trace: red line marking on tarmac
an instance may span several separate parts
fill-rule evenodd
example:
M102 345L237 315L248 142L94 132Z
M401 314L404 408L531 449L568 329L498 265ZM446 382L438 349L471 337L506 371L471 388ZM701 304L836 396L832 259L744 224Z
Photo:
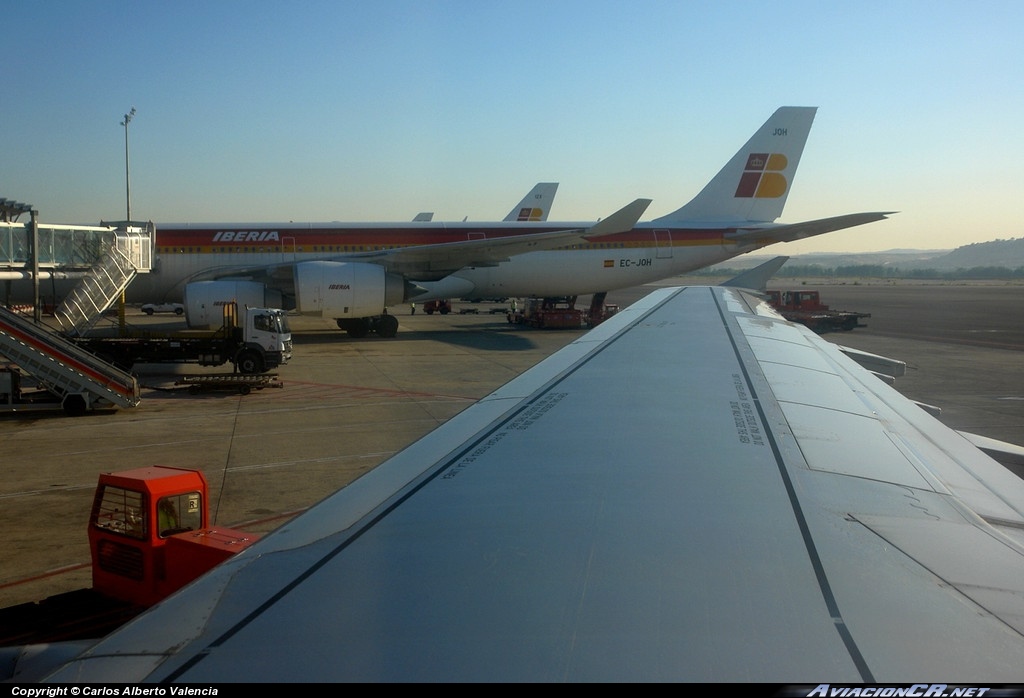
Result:
M92 563L78 563L78 564L67 566L37 575L14 581L4 584L0 584L0 589L12 588L23 584L33 582L90 567Z
M458 395L411 391L398 389L376 388L361 386L337 384L326 384L291 380L289 384L317 388L322 388L351 391L356 394L364 393L368 396L381 394L402 397L441 397L475 401L481 398Z

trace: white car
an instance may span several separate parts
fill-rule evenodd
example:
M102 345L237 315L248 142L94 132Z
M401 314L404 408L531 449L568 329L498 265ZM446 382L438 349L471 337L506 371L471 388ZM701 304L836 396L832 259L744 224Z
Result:
M148 315L151 315L155 313L173 313L177 315L182 315L184 312L184 308L183 304L177 303L148 303L141 306L141 311Z

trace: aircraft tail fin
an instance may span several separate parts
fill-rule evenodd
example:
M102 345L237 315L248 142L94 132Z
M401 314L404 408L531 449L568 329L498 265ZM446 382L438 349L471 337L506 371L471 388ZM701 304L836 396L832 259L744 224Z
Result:
M656 220L665 222L694 221L708 222L729 221L771 222L781 215L816 112L817 107L780 107L757 131L695 198L679 209Z
M556 192L558 187L558 183L538 183L522 200L517 206L513 208L503 220L507 222L526 221L546 221Z

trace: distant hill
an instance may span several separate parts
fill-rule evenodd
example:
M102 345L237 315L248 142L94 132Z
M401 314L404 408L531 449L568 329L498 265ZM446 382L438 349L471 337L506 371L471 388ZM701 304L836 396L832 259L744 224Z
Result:
M1024 238L999 240L982 243L976 243L958 248L933 261L935 268L944 269L952 269L994 266L999 266L1012 269L1024 267Z
M880 267L891 270L911 271L932 270L944 272L982 268L1024 269L1024 238L1018 238L970 244L953 250L906 250L898 249L881 252L859 253L817 253L792 256L786 267L805 266L819 266L825 269L864 266ZM749 269L779 254L784 254L784 246L779 246L777 254L744 255L714 267L716 271Z

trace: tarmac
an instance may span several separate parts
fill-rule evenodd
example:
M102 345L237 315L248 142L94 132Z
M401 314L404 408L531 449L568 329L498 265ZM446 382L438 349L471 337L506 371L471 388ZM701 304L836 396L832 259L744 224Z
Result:
M86 526L98 473L158 464L202 469L210 483L213 524L265 533L334 492L582 334L585 330L537 330L508 324L504 315L487 312L497 304L456 303L450 315L410 313L408 305L391 309L401 322L398 337L351 339L330 320L291 316L295 352L290 363L275 371L279 385L243 395L230 390L194 393L174 383L185 373L223 373L226 367L139 367L142 402L135 408L68 417L60 413L0 415L0 608L91 585ZM817 288L832 308L870 313L864 328L824 336L829 341L907 361L908 373L895 387L912 399L940 407L944 424L1024 445L1024 284L995 282L964 284L888 283L849 279L815 280L779 279L771 288ZM129 322L184 327L175 316L148 316L129 308ZM607 300L625 306L654 289L650 286L610 293ZM717 282L707 278L678 278L657 285Z

